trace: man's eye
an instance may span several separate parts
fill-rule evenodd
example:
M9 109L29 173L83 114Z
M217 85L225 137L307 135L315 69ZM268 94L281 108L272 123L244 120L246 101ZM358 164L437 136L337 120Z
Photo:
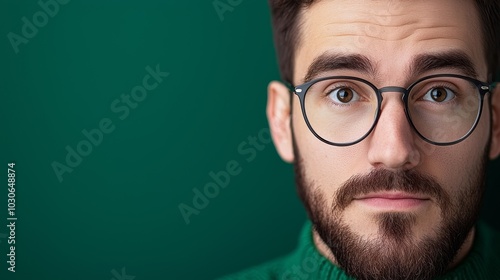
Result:
M340 104L346 104L353 101L358 101L359 99L359 95L353 89L345 87L340 87L342 88L337 88L331 91L328 95L333 101L334 102Z
M424 95L422 99L427 101L436 102L440 103L445 102L452 100L455 96L454 92L448 88L442 87L438 87L430 89L425 95Z

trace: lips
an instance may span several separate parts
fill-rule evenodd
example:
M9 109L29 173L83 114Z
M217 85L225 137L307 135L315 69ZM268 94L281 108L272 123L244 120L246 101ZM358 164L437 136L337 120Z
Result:
M380 192L378 193L371 193L360 196L355 198L354 200L363 204L370 207L386 209L387 210L401 210L421 206L427 202L430 201L430 197L420 194L413 194L402 192Z
M404 199L413 199L426 200L430 199L428 196L419 194L412 194L404 192L379 192L375 193L371 193L359 196L354 199L369 199L376 198L393 200Z

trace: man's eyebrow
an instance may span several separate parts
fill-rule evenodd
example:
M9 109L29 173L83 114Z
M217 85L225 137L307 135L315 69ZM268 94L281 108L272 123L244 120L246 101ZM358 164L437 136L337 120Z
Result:
M421 54L415 57L409 69L409 74L417 76L429 71L449 68L458 70L470 77L477 78L478 74L470 57L462 51L455 50L447 52L428 54ZM358 54L348 54L332 53L326 52L314 59L313 63L309 67L306 75L304 79L304 83L310 81L322 73L329 71L340 70L353 70L361 72L365 74L375 75L376 72L374 66L368 57Z
M338 70L353 70L361 72L368 74L373 74L375 73L373 65L369 59L365 56L357 54L346 54L330 53L326 52L316 58L309 67L306 75L303 82L308 82L320 74L324 72Z
M449 68L461 71L464 74L470 77L477 78L478 74L470 57L464 52L455 50L447 52L430 54L422 54L415 57L411 66L408 72L413 75L420 75L432 70L437 70L442 69Z

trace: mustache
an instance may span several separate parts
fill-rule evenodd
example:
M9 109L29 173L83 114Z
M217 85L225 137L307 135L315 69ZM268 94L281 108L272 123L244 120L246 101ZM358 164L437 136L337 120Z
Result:
M400 191L412 194L423 194L428 195L436 200L440 208L445 212L450 202L450 198L439 183L433 177L418 172L414 170L402 171L391 171L384 169L376 169L365 175L354 175L341 185L336 193L333 206L334 210L343 210L353 201L355 197L372 192L391 191Z

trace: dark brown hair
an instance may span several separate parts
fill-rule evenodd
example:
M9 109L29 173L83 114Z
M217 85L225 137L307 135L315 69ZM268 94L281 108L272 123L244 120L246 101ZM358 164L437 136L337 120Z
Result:
M297 46L300 42L300 17L301 11L308 7L319 0L269 0L271 11L273 25L274 41L278 59L279 67L282 79L287 82L293 83L294 57ZM499 74L500 28L500 1L496 0L474 0L478 9L480 18L482 25L484 47L488 64L488 70L490 82L493 79L499 80Z

